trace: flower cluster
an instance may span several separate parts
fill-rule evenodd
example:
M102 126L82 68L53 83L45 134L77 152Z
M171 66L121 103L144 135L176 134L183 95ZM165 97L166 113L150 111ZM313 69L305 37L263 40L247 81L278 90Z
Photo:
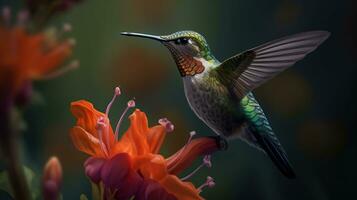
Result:
M60 68L71 54L73 47L75 43L73 39L63 39L63 33L71 30L70 25L66 24L61 32L52 32L48 31L33 33L29 32L26 25L27 25L28 13L25 11L18 12L17 21L14 25L11 22L11 9L7 7L2 9L0 24L0 89L2 98L16 98L28 95L31 89L31 83L33 80L46 79L59 75L70 69L78 67L78 61L74 61L68 65Z
M73 142L77 149L91 156L84 164L86 174L90 179L94 183L101 187L103 197L106 199L128 199L132 198L149 200L150 199L183 199L181 200L202 199L200 193L204 187L213 187L215 183L211 177L208 177L205 183L201 186L197 188L190 182L186 181L203 166L211 167L210 154L215 151L221 148L220 144L214 138L202 138L192 139L195 133L191 132L188 142L176 153L165 159L159 152L160 148L164 141L167 132L173 131L174 125L167 119L160 119L158 125L151 127L148 126L148 121L145 113L137 109L130 116L130 126L120 139L118 137L121 124L126 113L129 109L135 106L134 100L129 101L114 130L112 129L108 115L111 107L115 99L120 93L120 89L117 87L113 98L108 105L105 113L97 111L90 102L82 100L71 103L71 110L77 121L76 125L72 128L70 134ZM205 155L202 164L190 174L180 179L177 175L192 164L192 163L199 155Z

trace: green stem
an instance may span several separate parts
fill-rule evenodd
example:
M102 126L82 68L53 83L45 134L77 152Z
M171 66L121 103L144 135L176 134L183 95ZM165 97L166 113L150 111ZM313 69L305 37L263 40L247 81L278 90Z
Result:
M30 200L31 198L30 193L24 173L23 167L21 163L19 151L19 137L18 128L14 122L14 115L12 111L13 108L10 101L7 101L1 98L0 107L0 131L1 137L0 141L1 149L5 163L6 168L8 172L8 176L14 196L15 200Z

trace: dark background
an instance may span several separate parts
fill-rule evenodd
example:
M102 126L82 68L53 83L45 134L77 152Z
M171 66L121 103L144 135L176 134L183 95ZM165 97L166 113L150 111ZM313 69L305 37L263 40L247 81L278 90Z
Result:
M203 34L206 38L215 56L220 60L273 39L300 32L311 30L328 30L332 36L316 50L294 66L281 74L255 91L258 100L265 111L275 131L286 150L297 174L297 180L289 180L284 178L265 155L240 141L232 141L227 151L218 153L213 156L213 168L200 171L192 181L198 186L203 182L208 174L216 179L216 187L206 190L201 194L208 199L262 199L267 200L292 199L354 199L356 195L357 162L356 123L356 97L357 81L356 77L357 19L356 1L296 0L227 0L223 1L191 0L128 0L124 1L114 0L97 1L93 0L84 0L81 4L53 19L50 24L59 27L66 22L72 23L73 32L67 35L74 38L78 41L72 57L81 61L81 67L77 70L51 81L35 83L37 94L35 99L38 103L28 108L26 114L27 130L24 134L24 152L25 164L39 174L49 155L56 155L60 158L64 171L63 199L78 199L81 192L90 196L90 185L84 174L82 163L88 157L74 148L69 137L69 130L75 121L69 110L70 101L82 99L91 100L99 110L103 110L111 97L115 86L120 85L124 94L114 106L111 116L113 122L118 119L128 99L135 96L139 108L147 113L151 125L155 124L158 118L167 117L175 124L175 131L167 137L163 150L163 155L169 155L182 146L187 138L189 131L195 130L201 135L210 135L214 134L191 111L184 96L182 81L168 51L161 45L152 41L119 36L121 31L131 31L158 34L167 34L180 30L194 30ZM13 5L16 10L21 3L8 0L2 0L0 5Z

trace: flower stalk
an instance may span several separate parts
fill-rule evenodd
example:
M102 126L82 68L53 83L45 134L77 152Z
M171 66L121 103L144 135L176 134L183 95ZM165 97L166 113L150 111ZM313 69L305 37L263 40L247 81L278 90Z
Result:
M1 136L0 145L3 158L4 158L6 170L8 171L8 176L12 190L14 194L15 199L27 200L31 199L30 193L26 179L24 173L23 167L21 163L20 155L18 150L19 144L19 133L16 124L19 120L15 114L13 106L12 98L2 98L0 101L0 132Z

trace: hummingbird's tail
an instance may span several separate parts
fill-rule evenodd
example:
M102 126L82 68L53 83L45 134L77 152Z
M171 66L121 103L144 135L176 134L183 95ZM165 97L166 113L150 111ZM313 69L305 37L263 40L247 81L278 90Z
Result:
M264 150L271 159L273 162L281 172L283 174L288 178L292 179L296 177L295 173L288 159L287 154L274 134L275 133L269 133L261 134L257 133L253 133L255 137L260 148Z
M286 153L272 129L262 109L254 97L252 93L249 93L247 97L244 101L241 101L241 105L243 109L247 122L246 126L244 128L240 137L250 143L262 150L268 155L280 171L288 178L295 178L296 176L293 169L290 164L287 157Z

